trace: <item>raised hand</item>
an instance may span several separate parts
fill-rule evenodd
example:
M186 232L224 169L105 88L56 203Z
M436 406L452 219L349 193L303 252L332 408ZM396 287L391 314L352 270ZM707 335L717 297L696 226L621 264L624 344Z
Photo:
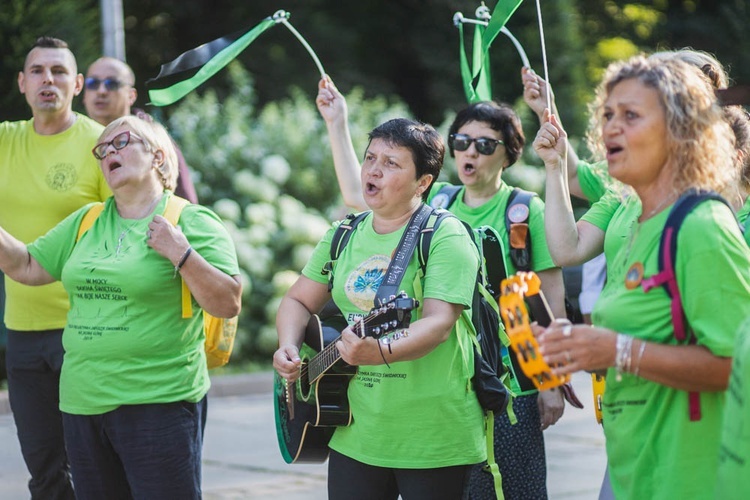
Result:
M556 115L550 114L549 110L545 108L542 123L533 144L533 148L545 164L545 166L548 170L562 168L565 164L567 156L567 135Z
M344 97L338 90L328 75L324 75L319 82L318 87L318 94L316 98L316 105L321 115L328 125L338 122L346 123L348 112L346 102Z
M549 87L544 79L535 73L533 69L524 67L522 70L522 80L524 87L523 97L526 103L537 115L541 122L543 119L543 113L547 106L547 94ZM553 112L555 111L554 98L554 93L551 97Z

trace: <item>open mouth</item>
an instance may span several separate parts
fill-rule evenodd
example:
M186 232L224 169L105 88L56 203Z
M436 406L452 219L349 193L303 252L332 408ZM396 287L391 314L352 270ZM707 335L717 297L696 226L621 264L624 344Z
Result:
M469 175L475 172L476 170L475 166L471 163L467 163L462 165L461 169L464 173Z
M56 96L56 94L54 92L50 91L41 91L40 93L41 97L48 99L55 98Z
M365 192L370 195L376 193L379 189L377 186L372 183L368 182L365 185Z
M109 166L110 172L111 172L121 167L122 165L118 162L115 161L111 162Z

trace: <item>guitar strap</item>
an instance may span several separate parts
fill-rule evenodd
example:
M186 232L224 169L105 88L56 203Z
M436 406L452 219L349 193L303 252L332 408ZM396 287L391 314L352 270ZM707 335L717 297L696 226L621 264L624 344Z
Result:
M420 208L413 214L400 240L384 277L377 291L374 302L376 307L380 307L392 297L397 295L399 291L399 287L405 271L417 245L422 227L425 222L433 210L429 205L422 204Z

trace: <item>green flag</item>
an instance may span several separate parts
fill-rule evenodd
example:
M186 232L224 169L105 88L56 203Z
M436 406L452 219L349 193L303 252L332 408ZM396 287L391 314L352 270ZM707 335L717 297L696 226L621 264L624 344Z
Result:
M217 39L183 53L170 63L164 64L156 78L147 81L148 92L151 104L158 106L167 106L177 101L206 81L233 60L261 34L277 23L269 16L253 28L245 33L240 32Z
M460 66L465 94L469 103L492 99L489 49L492 43L511 16L521 4L522 0L499 0L486 27L481 25L475 25L471 67L465 52L463 23L458 24L460 36Z

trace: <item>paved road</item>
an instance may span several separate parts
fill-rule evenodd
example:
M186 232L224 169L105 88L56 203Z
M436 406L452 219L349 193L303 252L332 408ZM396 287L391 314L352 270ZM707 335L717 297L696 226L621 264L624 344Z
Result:
M221 381L216 380L213 394L209 401L209 412L203 456L203 486L205 500L228 500L277 498L287 500L325 500L326 465L286 465L278 452L271 394L271 379L269 374L255 374L250 377L227 378ZM605 465L604 439L601 429L594 421L589 377L581 374L574 377L574 386L586 407L583 411L568 407L560 422L545 432L547 451L549 495L552 500L596 500ZM0 416L0 500L28 499L26 484L28 475L20 455L12 417L7 413Z

